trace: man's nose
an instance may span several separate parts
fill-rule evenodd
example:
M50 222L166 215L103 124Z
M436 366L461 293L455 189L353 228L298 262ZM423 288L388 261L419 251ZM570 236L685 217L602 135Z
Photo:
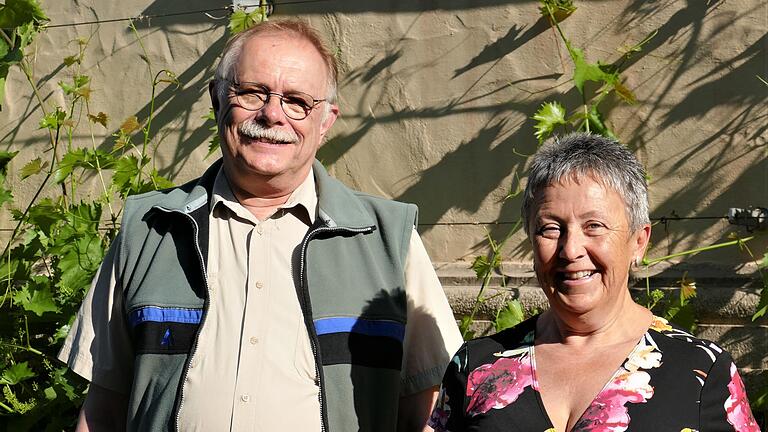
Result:
M281 124L287 119L282 108L282 103L281 98L271 94L270 97L261 109L257 112L259 119L268 125Z

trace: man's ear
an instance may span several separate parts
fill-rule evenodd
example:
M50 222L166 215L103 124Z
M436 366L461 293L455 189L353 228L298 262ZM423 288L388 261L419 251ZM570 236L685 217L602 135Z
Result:
M220 106L220 102L218 96L216 88L216 81L212 79L209 83L208 89L213 109L213 111L217 124L218 122L218 115Z
M321 138L324 138L326 134L338 117L339 113L339 107L335 104L330 104L330 107L327 113L325 113L325 117L321 124Z

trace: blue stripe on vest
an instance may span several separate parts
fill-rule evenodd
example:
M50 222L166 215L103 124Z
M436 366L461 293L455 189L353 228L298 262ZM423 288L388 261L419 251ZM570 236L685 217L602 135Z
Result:
M317 334L319 335L348 332L362 334L370 336L379 336L390 337L402 342L405 334L405 325L398 322L386 320L372 320L353 317L331 317L316 319L314 322Z
M129 322L132 327L145 322L166 322L192 324L200 324L202 313L202 309L163 308L154 306L146 306L131 311L129 318Z

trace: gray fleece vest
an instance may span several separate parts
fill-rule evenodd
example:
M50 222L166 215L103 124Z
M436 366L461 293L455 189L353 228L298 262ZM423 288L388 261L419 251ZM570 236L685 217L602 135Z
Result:
M400 393L406 314L404 267L410 236L416 221L416 206L378 198L352 191L328 175L320 163L315 162L314 169L318 191L318 218L294 254L294 280L318 368L323 429L327 431L395 431ZM177 188L134 196L127 199L121 231L113 247L119 247L119 277L135 352L134 374L128 414L128 431L175 431L189 364L197 349L197 335L205 323L208 298L206 269L209 207L212 186L221 161L207 170L201 178Z

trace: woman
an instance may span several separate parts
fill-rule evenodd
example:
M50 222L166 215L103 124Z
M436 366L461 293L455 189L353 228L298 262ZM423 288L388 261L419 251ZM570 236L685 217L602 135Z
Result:
M633 301L628 290L629 268L642 259L651 231L648 215L647 190L643 169L631 153L614 141L594 135L575 134L547 142L534 157L525 193L522 214L534 255L534 269L551 307L547 311L501 333L465 343L449 365L430 424L436 431L659 431L759 431L748 404L742 382L729 354L711 342L701 340L674 326Z

